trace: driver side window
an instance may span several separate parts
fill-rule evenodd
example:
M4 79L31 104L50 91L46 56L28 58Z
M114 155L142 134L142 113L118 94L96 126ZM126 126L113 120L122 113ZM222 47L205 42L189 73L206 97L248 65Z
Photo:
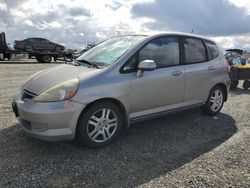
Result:
M130 58L126 64L126 65L123 70L126 72L131 72L136 71L136 70L138 63L142 61L147 59L150 60L154 60L157 66L157 68L161 68L166 67L178 65L180 64L179 57L179 47L178 38L173 36L170 36L166 37L160 37L152 40Z

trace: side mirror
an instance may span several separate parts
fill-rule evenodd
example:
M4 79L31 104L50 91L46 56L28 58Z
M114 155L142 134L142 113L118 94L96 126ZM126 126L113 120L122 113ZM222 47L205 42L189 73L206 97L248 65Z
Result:
M143 76L143 72L146 71L152 71L156 69L156 62L155 64L154 60L144 60L142 61L138 64L138 66L137 77L141 77Z

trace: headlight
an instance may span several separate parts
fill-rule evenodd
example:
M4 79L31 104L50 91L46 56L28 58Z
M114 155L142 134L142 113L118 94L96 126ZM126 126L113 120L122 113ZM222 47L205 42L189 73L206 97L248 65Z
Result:
M38 96L34 98L34 101L39 102L52 102L66 100L72 98L76 93L78 89L79 81L76 77L75 79L69 80L52 87L47 90L43 92Z

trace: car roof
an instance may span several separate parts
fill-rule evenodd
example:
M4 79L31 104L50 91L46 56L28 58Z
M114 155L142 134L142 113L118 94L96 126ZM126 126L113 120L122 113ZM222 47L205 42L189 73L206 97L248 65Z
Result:
M169 35L171 35L184 36L189 37L198 38L206 40L212 41L216 43L215 41L207 37L201 35L188 33L182 32L166 32L162 33L154 34L153 36Z
M169 35L182 36L186 37L184 36L188 37L199 38L205 40L211 41L215 43L216 43L215 41L207 37L195 34L188 33L182 32L162 32L162 33L146 34L139 34L123 35L119 35L122 36L144 36L148 38L152 38L164 36Z
M36 37L31 37L33 38L28 38L24 40L33 39L39 39L48 40L48 39Z

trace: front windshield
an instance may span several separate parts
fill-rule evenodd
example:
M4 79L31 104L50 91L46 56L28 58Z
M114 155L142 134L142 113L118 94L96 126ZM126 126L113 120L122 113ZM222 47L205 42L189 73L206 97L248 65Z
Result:
M137 42L145 37L146 36L140 35L134 35L132 36L124 36L112 38L107 40L92 48L79 57L77 60L83 60L88 62L93 63L99 66L103 66L104 67L112 64L118 59L127 51L134 46Z

